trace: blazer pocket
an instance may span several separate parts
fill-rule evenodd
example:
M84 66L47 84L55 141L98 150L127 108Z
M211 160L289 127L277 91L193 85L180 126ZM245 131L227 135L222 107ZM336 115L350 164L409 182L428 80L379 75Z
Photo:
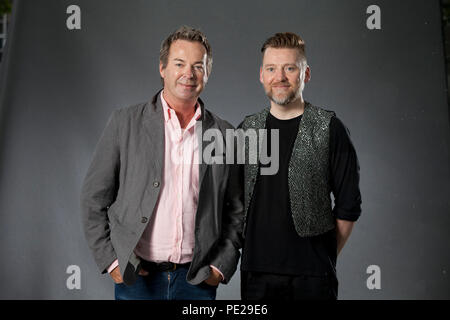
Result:
M123 224L126 214L127 207L122 203L118 203L116 200L110 207L107 212L108 218L111 224Z

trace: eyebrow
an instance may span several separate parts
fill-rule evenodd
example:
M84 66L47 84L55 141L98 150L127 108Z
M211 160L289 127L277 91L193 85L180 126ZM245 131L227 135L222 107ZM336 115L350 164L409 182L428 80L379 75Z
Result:
M294 63L289 63L282 65L283 67L286 66L298 66ZM266 64L262 67L271 67L276 66L275 64Z
M185 61L183 59L179 58L174 58L173 61L177 61L185 63ZM194 63L194 65L197 64L203 64L203 61L198 61Z

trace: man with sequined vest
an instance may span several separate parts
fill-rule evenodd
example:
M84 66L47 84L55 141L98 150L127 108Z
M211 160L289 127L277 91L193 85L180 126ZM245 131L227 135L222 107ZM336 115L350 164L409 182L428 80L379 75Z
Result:
M260 70L260 80L270 101L270 107L245 118L240 126L244 131L253 130L260 134L266 129L267 154L278 152L278 171L273 174L263 174L264 164L259 158L253 164L248 161L242 166L245 184L245 198L244 243L241 265L241 296L243 300L278 299L288 300L311 299L337 299L338 287L336 272L336 260L351 232L355 221L359 218L361 211L361 197L359 187L359 163L348 130L333 112L313 105L303 99L302 91L311 78L311 71L306 60L304 41L294 33L278 33L265 41L262 47L262 64ZM268 134L273 130L277 130L277 135ZM248 160L249 149L246 145L246 155ZM334 207L332 206L331 193L334 197Z

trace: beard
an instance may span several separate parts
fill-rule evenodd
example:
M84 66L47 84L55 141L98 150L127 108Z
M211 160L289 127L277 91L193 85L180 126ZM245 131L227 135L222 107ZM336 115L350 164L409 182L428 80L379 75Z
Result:
M298 92L292 90L283 95L280 95L277 97L273 95L272 89L266 90L266 94L270 100L279 105L283 106L287 105L293 101L294 101L300 96Z

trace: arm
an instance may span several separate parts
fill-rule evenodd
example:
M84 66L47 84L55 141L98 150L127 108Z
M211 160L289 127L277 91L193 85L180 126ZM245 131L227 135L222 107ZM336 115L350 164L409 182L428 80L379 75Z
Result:
M243 240L242 235L244 208L243 201L243 178L239 174L239 165L233 164L230 168L226 193L224 201L222 229L222 236L217 251L210 264L219 270L222 275L217 271L213 269L212 275L218 279L223 278L221 281L227 284L236 270L240 254L239 250L242 246Z
M348 221L344 220L336 219L336 228L337 248L337 254L339 255L340 252L344 246L351 233L354 223L353 221Z
M339 119L333 117L330 126L330 161L332 184L332 189L335 199L335 206L333 210L336 220L336 232L337 254L339 254L344 246L350 235L355 221L359 218L361 211L361 197L359 187L359 166L357 156L349 135L348 131Z
M107 214L107 209L114 203L117 193L120 161L119 146L117 138L117 111L110 118L96 147L93 158L83 183L81 197L82 221L86 239L101 272L106 273L107 269L113 262L117 258L114 249L110 240L110 235L109 222Z

